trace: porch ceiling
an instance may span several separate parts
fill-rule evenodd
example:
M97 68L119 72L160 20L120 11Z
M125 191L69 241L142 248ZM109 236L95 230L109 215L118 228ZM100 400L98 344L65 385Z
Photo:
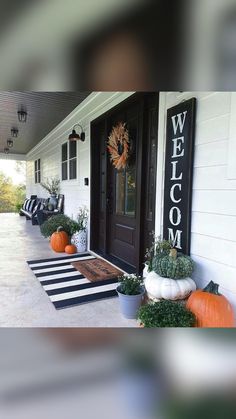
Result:
M11 128L14 127L19 129L18 137L14 139L14 146L9 152L13 154L26 154L54 128L88 96L90 92L12 92L0 91L0 154L4 150L8 138L11 138ZM27 122L23 123L19 122L17 112L22 105L27 109Z

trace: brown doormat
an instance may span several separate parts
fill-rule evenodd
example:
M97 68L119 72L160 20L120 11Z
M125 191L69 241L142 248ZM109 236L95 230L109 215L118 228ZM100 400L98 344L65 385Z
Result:
M80 262L73 262L71 263L73 267L79 271L84 277L93 282L110 279L115 278L123 274L123 272L112 266L112 265L105 261L101 259L95 258L97 259L78 261Z

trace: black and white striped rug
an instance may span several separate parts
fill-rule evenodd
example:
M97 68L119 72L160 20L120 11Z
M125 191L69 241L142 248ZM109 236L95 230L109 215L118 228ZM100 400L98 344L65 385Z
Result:
M36 260L26 261L47 294L56 309L61 309L98 300L117 296L116 290L118 279L114 278L103 281L91 282L72 266L70 262L80 261L88 259L95 259L95 257L89 253L85 253L81 254L78 254L56 258Z

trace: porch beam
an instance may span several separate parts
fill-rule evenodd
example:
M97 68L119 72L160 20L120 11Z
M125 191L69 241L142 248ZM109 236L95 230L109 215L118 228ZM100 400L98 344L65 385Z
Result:
M27 155L25 154L15 154L11 153L11 154L0 153L0 161L1 159L6 160L22 161L26 161L27 159Z

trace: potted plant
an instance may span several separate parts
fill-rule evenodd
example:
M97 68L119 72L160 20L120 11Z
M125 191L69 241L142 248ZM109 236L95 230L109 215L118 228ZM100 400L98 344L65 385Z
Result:
M196 323L196 318L194 314L189 310L185 307L183 303L166 300L163 300L159 302L151 302L139 308L138 315L138 320L143 327L151 328L156 327L194 327Z
M117 292L119 297L120 307L123 316L129 319L134 319L137 317L137 313L142 301L145 291L143 284L143 278L137 275L133 274L125 274L119 278L119 284L117 288Z
M57 231L57 228L61 226L63 229L68 235L70 237L72 236L74 232L78 230L78 223L67 216L63 214L56 214L58 215L54 215L44 222L40 227L41 232L44 237L51 237L52 234Z
M190 277L194 268L193 260L188 256L178 252L173 246L171 242L159 238L155 240L153 253L149 268L144 281L148 296L152 300L157 301L161 299L173 300L184 299L189 296L192 291L196 290L196 284Z
M57 196L59 192L60 188L60 182L59 178L55 178L57 177L49 179L48 177L44 182L41 182L41 186L50 194L49 205L51 205L52 209L55 209L57 205Z
M79 210L77 217L77 221L76 222L77 226L71 237L71 243L75 245L77 249L77 252L85 252L87 249L87 232L88 214L88 210L86 206L82 207L80 207Z

